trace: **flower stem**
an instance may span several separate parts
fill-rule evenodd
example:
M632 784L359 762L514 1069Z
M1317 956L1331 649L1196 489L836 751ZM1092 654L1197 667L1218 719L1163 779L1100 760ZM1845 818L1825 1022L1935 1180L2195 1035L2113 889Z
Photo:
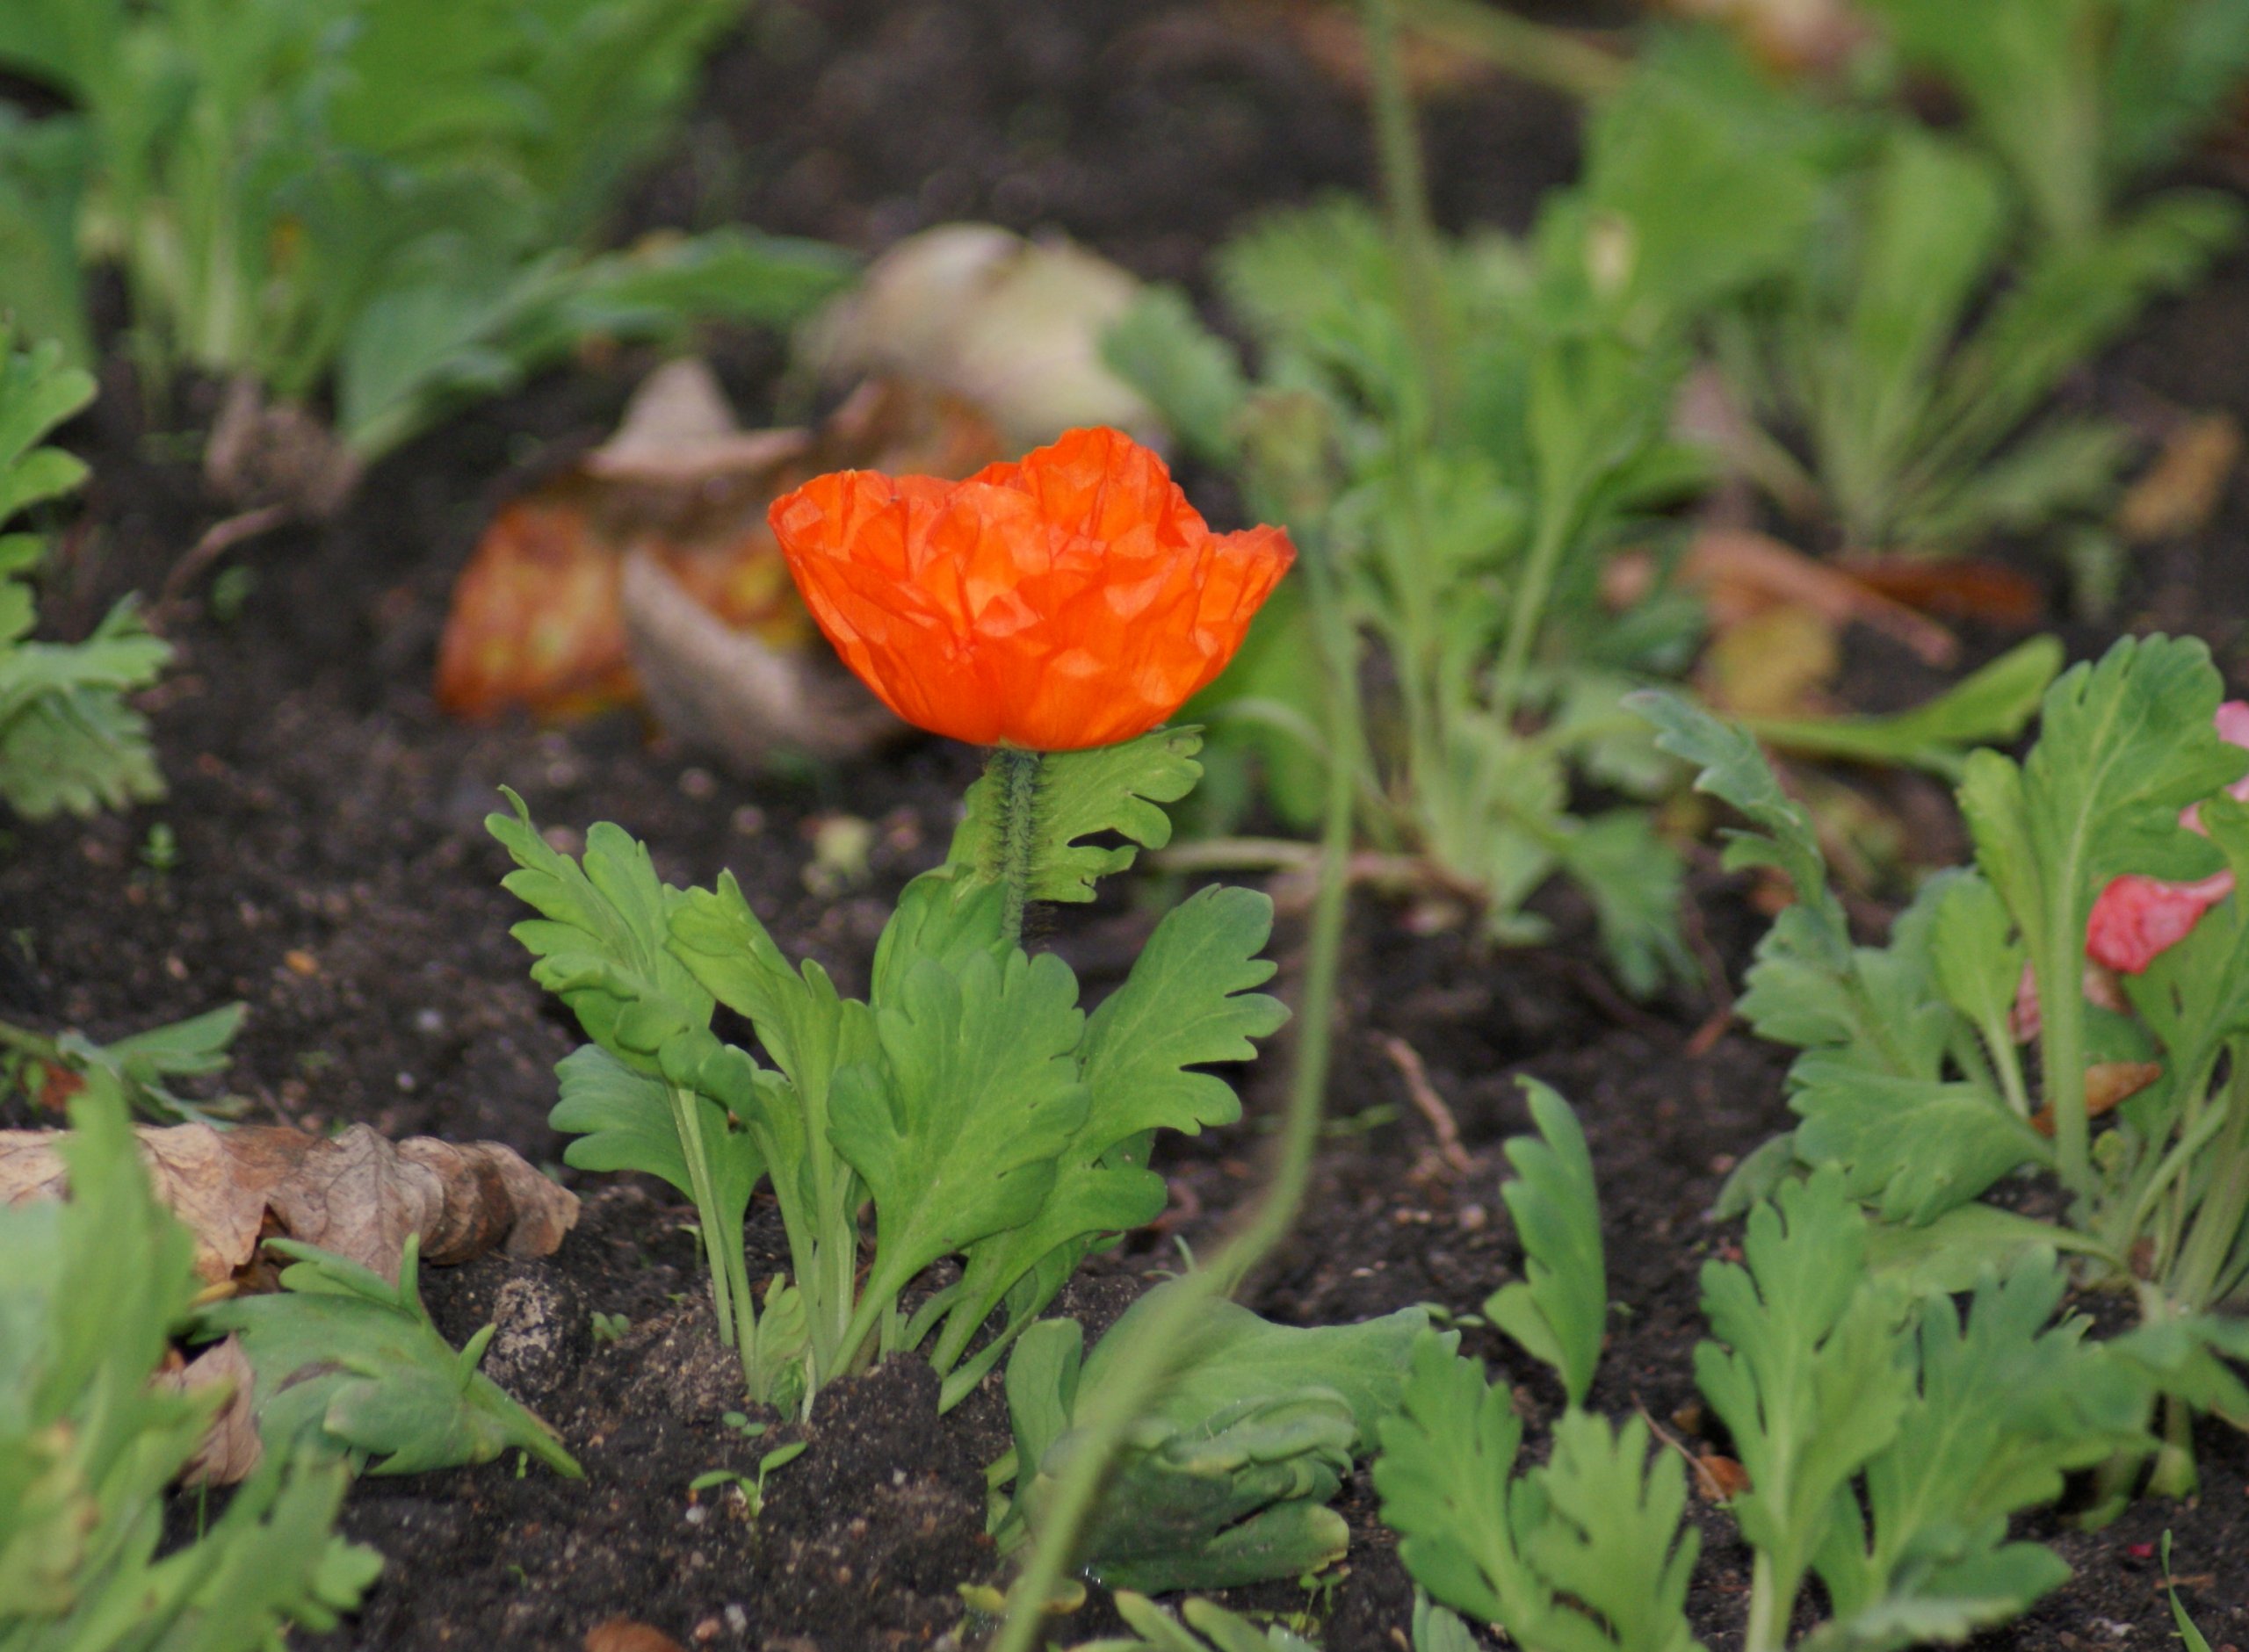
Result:
M1036 838L1038 791L1045 761L1041 753L1002 746L994 750L987 766L998 797L1000 836L999 876L1002 890L1002 935L1009 946L1020 945Z
M1009 1612L989 1652L1030 1652L1050 1622L1045 1606L1053 1598L1065 1570L1078 1560L1081 1538L1126 1433L1175 1368L1189 1334L1211 1302L1222 1297L1284 1237L1292 1225L1307 1184L1325 1096L1352 838L1356 778L1348 765L1329 764L1319 886L1313 913L1304 996L1297 1018L1296 1058L1276 1167L1264 1195L1204 1267L1190 1272L1153 1305L1150 1317L1074 1420L1080 1443L1058 1477L1022 1572L1009 1592ZM1339 751L1355 749L1360 717L1351 638L1339 604L1316 584L1313 610L1330 619L1320 627L1331 711ZM1333 578L1320 557L1306 557L1307 575L1316 582ZM1018 1475L1036 1473L1037 1465L1017 1464Z

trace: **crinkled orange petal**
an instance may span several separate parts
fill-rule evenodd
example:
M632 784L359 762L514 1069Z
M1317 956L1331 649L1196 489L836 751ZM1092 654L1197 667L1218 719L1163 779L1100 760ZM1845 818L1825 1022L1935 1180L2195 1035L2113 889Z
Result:
M1112 429L1076 429L1017 462L994 465L961 483L849 471L821 476L775 501L768 516L811 612L845 662L902 719L970 743L1060 751L1115 744L1154 728L1220 673L1240 647L1251 619L1294 559L1285 531L1273 526L1212 535L1153 452Z

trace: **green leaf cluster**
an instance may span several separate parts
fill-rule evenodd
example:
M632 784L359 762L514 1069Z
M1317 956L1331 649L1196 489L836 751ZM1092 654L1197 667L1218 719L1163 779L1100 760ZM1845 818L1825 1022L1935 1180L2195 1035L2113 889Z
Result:
M257 386L268 400L302 402L333 380L339 436L361 463L426 429L465 400L508 388L589 336L664 337L702 318L785 322L833 285L842 265L826 249L727 231L597 256L589 252L634 169L671 130L704 51L742 12L741 0L250 0L214 9L191 0L22 0L0 18L0 67L67 99L68 112L33 117L0 103L1 310L31 319L82 365L92 358L84 289L90 267L113 264L122 275L143 364L159 378L182 366Z
M1826 1652L1902 1652L1910 1646L1957 1643L2020 1614L2068 1576L2068 1568L2046 1547L2007 1538L2011 1516L2059 1497L2066 1474L2144 1453L2152 1350L2086 1340L2083 1317L2056 1318L2068 1285L2050 1248L2026 1250L2005 1273L1985 1269L1963 1307L1942 1293L1917 1297L1869 1263L1868 1218L1832 1168L1785 1184L1751 1213L1739 1260L1705 1264L1702 1303L1712 1336L1696 1350L1697 1384L1732 1442L1748 1484L1731 1505L1755 1558L1741 1644L1753 1652L1786 1646L1800 1595L1816 1577L1826 1616L1802 1645ZM1616 1428L1573 1404L1557 1422L1545 1462L1522 1466L1523 1425L1505 1387L1488 1386L1479 1367L1424 1338L1399 1414L1383 1423L1375 1482L1408 1570L1437 1602L1504 1630L1531 1652L1685 1652L1696 1645L1683 1609L1699 1538L1684 1521L1686 1476L1677 1455L1650 1455L1645 1419Z
M1760 1034L1800 1050L1788 1080L1797 1129L1745 1163L1729 1200L1738 1208L1802 1166L1832 1166L1850 1194L1892 1225L1876 1235L1875 1260L1917 1288L1956 1289L2043 1245L2072 1252L2094 1280L2133 1291L2150 1330L2179 1334L2249 1288L2249 1097L2237 1075L2249 1035L2249 956L2238 896L2228 898L2122 989L2129 1014L2086 1000L2086 925L2097 898L2121 875L2188 881L2249 864L2249 811L2221 794L2249 768L2249 758L2215 732L2221 680L2201 642L2153 637L2120 640L2101 660L2072 667L2045 695L2039 739L2021 761L1987 749L1968 758L1958 792L1976 862L1931 878L1880 947L1855 945L1803 809L1781 793L1749 738L1668 697L1640 701L1666 748L1703 768L1702 785L1742 812L1756 830L1737 839L1729 859L1777 865L1799 892L1761 944L1740 1007ZM2053 1172L2071 1202L2060 1223L1974 1202L2024 1167ZM2102 1122L2088 1103L2088 1075L2122 1071L2153 1077ZM2157 1361L2182 1403L2236 1408L2227 1388ZM2195 815L2207 836L2185 828L2181 812ZM2022 1004L2036 1005L2036 1031L2023 1024Z
M26 818L41 819L63 812L84 815L163 796L145 718L127 703L129 694L150 685L170 657L170 646L146 631L129 597L118 603L88 638L74 645L31 640L37 617L32 580L45 555L45 541L36 532L0 531L0 801ZM0 321L0 530L25 510L77 488L86 473L81 462L41 440L92 399L91 376L64 364L62 348L52 341L19 350L12 327Z
M497 1327L488 1325L458 1353L438 1333L418 1292L419 1237L409 1235L395 1287L361 1265L289 1239L268 1241L293 1264L280 1273L281 1291L229 1298L200 1311L194 1333L205 1340L235 1333L254 1370L253 1415L268 1455L286 1454L306 1441L371 1475L398 1475L489 1461L511 1447L529 1453L568 1478L582 1478L579 1467L548 1427L476 1368Z
M1181 796L1196 776L1191 733L1157 733L1119 748L1046 758L998 848L988 839L1007 822L975 796L949 862L908 884L878 946L866 999L845 998L817 963L785 960L728 873L712 888L682 891L662 882L644 849L612 825L591 829L582 864L546 846L521 806L488 822L518 863L506 885L541 914L514 931L537 958L533 977L568 1003L593 1043L565 1062L554 1126L577 1136L566 1158L582 1169L637 1169L663 1177L696 1202L723 1333L737 1343L758 1397L787 1404L881 1354L929 1341L951 1406L982 1378L1096 1244L1161 1213L1166 1193L1146 1160L1158 1129L1193 1132L1240 1116L1231 1088L1199 1068L1249 1058L1286 1013L1263 992L1271 904L1250 891L1205 889L1163 917L1124 982L1088 1016L1073 972L1055 956L1027 954L1005 931L1006 883L1038 899L1079 899L1131 853L1085 845L1083 837L1112 831L1152 844L1168 829L1157 803ZM771 1186L786 1228L792 1273L769 1282L761 1319L743 1268L741 1213L760 1183ZM958 1257L961 1275L904 1316L900 1299L924 1269ZM718 1004L748 1020L763 1060L711 1030ZM874 1259L861 1276L859 1212L872 1205ZM970 1353L996 1312L998 1329Z
M1087 1571L1109 1587L1152 1592L1224 1587L1313 1572L1343 1557L1349 1540L1346 1522L1328 1506L1356 1456L1372 1449L1379 1419L1397 1406L1410 1352L1427 1328L1427 1313L1415 1308L1356 1325L1302 1329L1274 1325L1239 1305L1220 1301L1201 1324L1152 1407L1136 1422L1083 1541ZM1173 1283L1137 1300L1088 1357L1075 1320L1044 1320L1018 1340L1006 1374L1014 1450L991 1474L995 1485L1013 1477L1012 1497L994 1505L994 1534L1005 1549L1036 1530L1055 1478L1079 1443L1074 1420L1100 1391L1115 1360Z
M152 1382L173 1333L186 1324L197 1289L190 1235L155 1201L123 1109L113 1096L90 1090L73 1107L74 1132L64 1146L71 1197L0 1209L0 1647L10 1652L96 1652L127 1648L256 1652L278 1647L290 1625L324 1632L355 1605L381 1566L379 1555L330 1535L351 1475L343 1462L314 1450L272 1453L198 1538L158 1557L165 1487L193 1458L224 1393L179 1393Z

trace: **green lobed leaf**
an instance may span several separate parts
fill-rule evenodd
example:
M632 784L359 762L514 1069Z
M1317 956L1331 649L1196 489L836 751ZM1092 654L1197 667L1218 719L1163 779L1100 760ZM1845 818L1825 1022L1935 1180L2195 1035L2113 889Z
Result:
M533 979L568 1004L589 1038L624 1064L647 1075L662 1072L660 1053L669 1040L708 1028L713 997L669 949L669 920L687 897L658 879L647 850L613 823L597 823L588 831L582 863L552 848L539 835L520 796L503 788L514 813L488 815L486 827L509 851L518 869L503 878L503 886L542 915L519 923L510 932L534 955Z
M1525 1253L1525 1280L1504 1286L1486 1300L1485 1317L1535 1357L1556 1369L1571 1407L1584 1403L1605 1337L1608 1301L1597 1189L1584 1136L1572 1109L1552 1088L1528 1078L1522 1081L1538 1136L1512 1137L1503 1150L1517 1173L1501 1190Z
M1059 957L1012 952L1003 963L980 950L951 969L934 958L922 958L902 975L895 1001L875 1013L880 1062L858 1062L836 1072L830 1094L829 1139L864 1181L876 1206L877 1255L865 1290L887 1299L929 1263L1036 1215L1054 1183L1056 1159L1083 1121L1088 1099L1073 1057L1084 1028L1074 977Z
M1401 1533L1400 1559L1429 1597L1478 1621L1496 1622L1517 1644L1562 1652L1696 1652L1683 1610L1699 1539L1681 1527L1685 1502L1684 1472L1673 1456L1648 1459L1648 1429L1637 1418L1616 1432L1604 1420L1573 1409L1557 1425L1553 1453L1545 1466L1515 1474L1522 1429L1506 1388L1488 1385L1476 1363L1456 1356L1435 1337L1425 1337L1414 1350L1412 1372L1399 1411L1381 1424L1382 1453L1373 1471L1385 1522Z
M1732 1504L1745 1537L1760 1551L1782 1620L1785 1620L1814 1556L1829 1542L1843 1508L1842 1491L1872 1459L1896 1441L1913 1383L1899 1331L1900 1301L1869 1278L1864 1266L1866 1218L1846 1196L1840 1172L1828 1168L1779 1187L1773 1201L1751 1212L1744 1241L1746 1266L1713 1260L1702 1270L1703 1305L1713 1335L1695 1352L1698 1386L1731 1434L1750 1485Z
M2005 1542L2008 1517L2059 1497L2066 1473L2146 1448L2147 1382L2128 1362L2085 1340L2086 1319L2054 1320L2068 1282L2050 1249L2028 1252L2005 1275L1985 1272L1963 1319L1949 1295L1925 1297L1912 1331L1916 1382L1899 1420L1895 1443L1870 1461L1865 1472L1867 1529L1855 1519L1838 1523L1816 1562L1836 1620L1807 1645L1890 1652L1927 1641L1959 1642L1977 1630L2012 1620L2068 1577L2068 1566L2038 1544Z
M1558 1596L1551 1623L1524 1628L1516 1637L1528 1644L1612 1648L1620 1652L1700 1652L1686 1613L1686 1598L1699 1547L1699 1533L1682 1525L1687 1497L1684 1469L1677 1454L1662 1449L1651 1460L1649 1425L1638 1416L1616 1429L1607 1420L1573 1409L1557 1421L1551 1460L1531 1477L1540 1494L1541 1519L1526 1530L1523 1552ZM1568 1621L1574 1610L1569 1602L1602 1626L1590 1635Z
M1260 955L1270 934L1272 904L1262 892L1214 886L1197 892L1159 921L1125 982L1088 1017L1077 1055L1088 1100L1083 1119L1058 1157L1052 1190L1032 1219L979 1241L969 1252L960 1301L952 1309L936 1362L948 1370L994 1307L1006 1296L1012 1326L1036 1316L1101 1235L1139 1226L1161 1213L1167 1195L1161 1178L1146 1169L1147 1134L1161 1127L1190 1135L1240 1118L1240 1102L1226 1081L1197 1068L1255 1057L1252 1042L1278 1030L1288 1013L1276 999L1251 990L1269 979L1276 967ZM1040 1276L1036 1289L1009 1295L1035 1268Z
M281 1292L229 1299L202 1310L196 1333L205 1339L235 1333L257 1375L253 1402L259 1430L269 1454L286 1453L303 1439L373 1461L368 1471L378 1475L411 1473L490 1461L510 1447L526 1451L570 1479L582 1472L547 1427L474 1367L485 1338L457 1353L438 1331L417 1293L418 1238L409 1235L395 1288L361 1265L291 1240L268 1241L293 1264L281 1273Z
M1121 744L1087 750L1042 754L1031 804L1030 842L1026 884L1028 899L1061 902L1090 902L1097 879L1130 867L1139 848L1160 848L1168 842L1172 826L1161 805L1185 798L1201 776L1199 728L1182 726L1159 729ZM981 882L999 882L1007 798L1000 776L989 770L967 790L964 818L951 845L947 864ZM1125 846L1108 847L1082 841L1109 833L1130 840Z
M1871 1072L1841 1055L1809 1050L1791 1067L1790 1103L1804 1120L1795 1131L1796 1154L1804 1163L1840 1167L1848 1194L1873 1203L1886 1220L1921 1224L1975 1198L2020 1165L2050 1163L2050 1144L1981 1085Z

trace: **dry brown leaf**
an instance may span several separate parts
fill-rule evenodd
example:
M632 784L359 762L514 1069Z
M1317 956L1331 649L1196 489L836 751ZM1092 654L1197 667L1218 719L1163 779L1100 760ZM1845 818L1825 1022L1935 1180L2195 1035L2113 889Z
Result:
M424 1259L436 1263L460 1262L497 1246L517 1257L550 1254L577 1219L577 1199L499 1143L452 1144L425 1136L394 1143L363 1124L327 1138L282 1127L244 1127L221 1132L200 1122L135 1130L157 1195L194 1233L197 1275L210 1284L228 1280L249 1262L270 1220L281 1233L360 1262L394 1283L406 1236L419 1233ZM0 1205L62 1194L67 1176L54 1146L61 1131L0 1131Z
M1797 606L1821 615L1837 625L1857 622L1891 637L1931 666L1946 667L1957 658L1958 640L1943 625L1885 596L1841 570L1816 560L1766 535L1741 529L1707 527L1700 531L1681 566L1681 581L1701 591L1713 623L1722 631L1778 606Z
M1707 1501L1715 1504L1730 1503L1750 1490L1751 1482L1747 1471L1738 1461L1715 1453L1705 1452L1696 1455L1691 1460L1698 1493Z
M1903 555L1843 559L1836 566L1880 595L1923 612L2016 628L2036 625L2044 615L2044 595L2038 582L2017 570L1996 563L1970 559L1931 559Z
M1276 16L1286 26L1304 56L1327 78L1361 97L1369 94L1371 83L1364 25L1356 9L1348 4L1309 3L1305 0L1268 0L1261 9ZM1499 70L1488 58L1463 49L1430 32L1408 26L1399 32L1399 68L1412 94L1418 99L1438 98L1477 90L1496 79Z
M584 1652L684 1652L676 1641L649 1625L619 1617L604 1622L588 1632L583 1643Z
M2133 1095L2148 1087L2160 1077L2163 1070L2159 1063L2116 1061L2090 1064L2086 1071L2086 1104L2087 1118L2101 1117ZM2055 1132L2055 1120L2051 1107L2043 1107L2032 1116L2031 1124L2040 1134L2051 1137Z
M189 1393L217 1384L231 1384L228 1398L215 1415L199 1449L182 1471L182 1481L188 1485L233 1485L248 1477L262 1460L263 1447L257 1428L254 1404L254 1372L235 1336L231 1334L177 1367L160 1371L155 1380L158 1388Z
M818 432L738 430L715 381L700 362L678 362L659 370L637 393L616 436L570 472L499 512L457 582L439 652L437 699L450 714L480 721L517 709L548 720L568 720L640 699L646 684L660 718L711 701L748 728L748 747L758 754L785 741L836 756L857 751L893 724L876 719L806 720L798 702L820 700L819 683L791 687L799 668L819 678L828 663L764 517L772 498L824 470L872 468L960 478L1002 456L992 424L955 397L893 383L870 382L845 401ZM657 566L662 594L634 609L625 571L637 559ZM699 681L708 661L752 652L767 669ZM675 593L705 611L703 617L677 616L662 605ZM752 646L712 649L705 632ZM678 732L695 737L705 723L690 715Z
M2172 431L2157 457L2124 494L2115 514L2115 529L2127 541L2139 543L2189 537L2203 530L2215 513L2243 451L2244 434L2232 415L2220 410L2189 419Z

